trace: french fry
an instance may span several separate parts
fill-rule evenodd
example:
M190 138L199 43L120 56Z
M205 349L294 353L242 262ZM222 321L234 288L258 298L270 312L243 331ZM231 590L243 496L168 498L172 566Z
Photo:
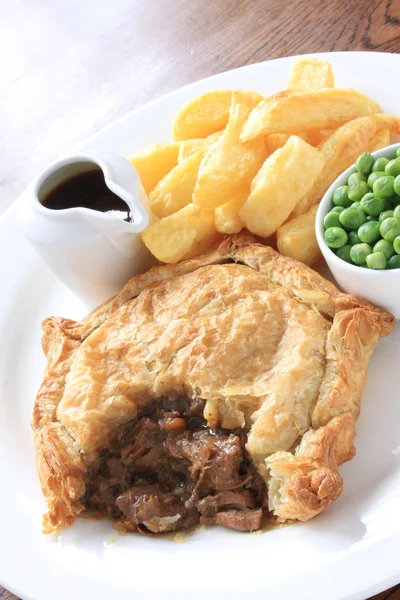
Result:
M225 234L230 234L239 233L244 227L244 225L238 214L240 209L248 198L250 191L247 187L242 193L228 202L220 206L215 209L215 225L218 232Z
M342 172L353 164L360 153L373 150L376 138L383 130L387 130L388 126L395 134L399 126L400 120L390 115L379 114L352 120L335 131L319 148L325 159L324 167L308 194L304 196L293 210L292 217L306 213L312 206L320 201L329 187Z
M145 191L148 195L154 189L157 184L171 169L177 165L180 143L156 143L136 154L129 157L129 160L136 169Z
M290 89L293 93L313 91L324 88L332 88L335 84L333 71L330 63L323 60L312 58L304 58L296 61L292 67L287 85L287 89Z
M243 127L240 136L240 141L245 142L244 131L245 127L249 127L249 121L250 123L250 129L256 131L256 125L263 117L268 112L270 108L280 101L287 98L292 95L291 90L284 90L273 94L261 100L254 108ZM257 133L251 137L255 138L264 135L260 127L260 131L257 130ZM280 138L275 138L277 144ZM288 139L291 134L286 134ZM266 137L267 141L269 136L267 133Z
M178 141L196 138L205 138L215 132L222 130L226 125L229 118L229 114L233 91L231 90L210 90L196 97L183 106L176 114L173 120L172 128L173 138Z
M298 260L309 266L315 263L322 256L317 241L315 231L315 219L318 205L314 205L308 212L293 219L287 222L277 230L277 247L280 254Z
M378 122L384 123L389 130L391 135L400 135L400 118L390 114L384 113L375 116Z
M200 166L199 173L193 196L193 200L197 205L210 208L215 208L224 204L244 192L263 163L266 157L266 151L263 137L259 139L244 144L239 141L239 136L244 123L257 102L259 98L252 98L245 92L235 91L233 95L229 122L219 141L211 147L205 156Z
M203 138L207 137L213 133L224 129L228 122L233 94L234 90L212 90L206 92L190 101L178 111L173 120L172 129L174 140L179 141L197 138ZM246 94L249 99L260 101L262 98L258 93L251 91L240 93Z
M303 196L308 193L323 168L324 158L320 151L309 145L297 136L291 136L284 146L278 150L267 159L251 184L251 192L247 200L239 212L239 216L245 225L252 233L264 237L268 237L273 233L284 223Z
M210 90L196 97L183 106L176 114L173 120L172 127L173 138L178 141L200 138L205 138L217 131L223 130L229 120L229 114L233 91L231 90Z
M144 243L153 255L159 260L166 263L175 263L189 256L193 257L193 252L196 250L200 251L214 242L218 235L215 228L214 219L214 211L202 208L190 203L189 205L181 209L181 210L150 225L142 232L141 236Z
M296 133L312 129L334 129L355 118L375 114L381 112L379 105L366 95L351 89L328 88L309 92L292 95L287 89L287 95L277 94L275 99L267 99L260 102L250 116L243 128L240 138L243 142L256 138L261 135L268 135L274 133Z
M149 205L154 214L159 218L166 217L178 211L187 205L191 203L194 189L197 180L200 164L205 153L200 152L191 156L173 168L157 185L149 195Z
M224 131L219 131L204 138L200 138L182 141L180 147L178 158L178 162L180 163L194 154L201 152L205 154L214 143L219 140L223 132Z
M391 129L387 128L377 133L371 142L371 152L378 150L387 146L390 145L390 130Z

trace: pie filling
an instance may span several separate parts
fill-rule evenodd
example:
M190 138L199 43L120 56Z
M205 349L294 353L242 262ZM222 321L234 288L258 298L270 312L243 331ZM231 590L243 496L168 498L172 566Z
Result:
M114 446L88 474L85 505L88 510L99 511L123 523L128 530L137 530L143 533L156 533L186 529L199 523L207 525L216 524L242 531L252 531L260 528L266 499L266 485L255 469L245 449L246 435L242 430L211 429L203 417L204 400L180 398L174 400L168 399L159 399L150 403L129 426Z

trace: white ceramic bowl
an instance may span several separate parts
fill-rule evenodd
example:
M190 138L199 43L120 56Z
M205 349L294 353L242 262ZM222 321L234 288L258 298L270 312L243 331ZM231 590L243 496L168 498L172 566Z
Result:
M327 246L324 240L324 231L323 218L332 207L332 195L337 186L345 185L349 175L357 170L352 166L341 174L330 187L320 202L316 217L316 234L318 243L327 264L339 286L343 291L363 297L374 304L391 312L396 318L400 320L400 269L391 269L381 271L368 269L353 265L337 257L335 253ZM375 159L383 156L389 158L396 158L396 151L400 146L400 142L371 153Z

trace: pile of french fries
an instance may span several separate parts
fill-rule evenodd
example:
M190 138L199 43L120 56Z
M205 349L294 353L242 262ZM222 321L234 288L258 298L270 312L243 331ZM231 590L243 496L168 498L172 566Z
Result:
M276 245L280 253L311 265L320 257L314 230L317 205L332 182L364 151L373 151L389 144L391 134L400 134L400 119L381 112L379 105L366 95L351 89L335 88L331 65L323 60L305 58L296 62L291 71L286 89L266 98L253 91L233 90L213 90L196 97L179 110L172 123L174 142L156 144L129 158L140 176L155 220L142 234L143 241L157 259L168 264L196 256L214 244L225 234L237 233L245 228L270 244Z

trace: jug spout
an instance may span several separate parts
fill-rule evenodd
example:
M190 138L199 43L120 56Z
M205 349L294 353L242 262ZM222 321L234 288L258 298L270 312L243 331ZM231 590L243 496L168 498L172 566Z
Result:
M131 215L130 230L138 233L144 230L149 224L152 218L146 195L138 175L132 164L126 159L116 154L109 154L101 156L98 162L103 171L105 182L108 188L124 201L128 205Z
M147 198L137 173L129 161L117 154L107 154L97 158L97 163L103 172L105 183L108 189L125 202L129 210L129 216L126 220L117 210L105 213L91 210L81 211L80 216L100 233L108 237L109 241L124 255L128 257L135 257L140 246L138 234L148 226L152 219L151 212L148 206Z
M130 277L148 269L155 261L141 240L140 234L151 221L151 213L147 202L147 198L135 169L128 160L116 154L98 155L90 153L68 157L49 166L29 188L21 205L20 218L24 232L48 266L89 308L117 293ZM67 189L72 180L78 185L81 175L85 177L96 170L102 170L103 184L126 205L130 216L129 222L117 216L116 212L104 212L99 208L93 209L83 203L71 205L57 205L57 199L61 198L58 190ZM87 196L72 193L73 199Z

